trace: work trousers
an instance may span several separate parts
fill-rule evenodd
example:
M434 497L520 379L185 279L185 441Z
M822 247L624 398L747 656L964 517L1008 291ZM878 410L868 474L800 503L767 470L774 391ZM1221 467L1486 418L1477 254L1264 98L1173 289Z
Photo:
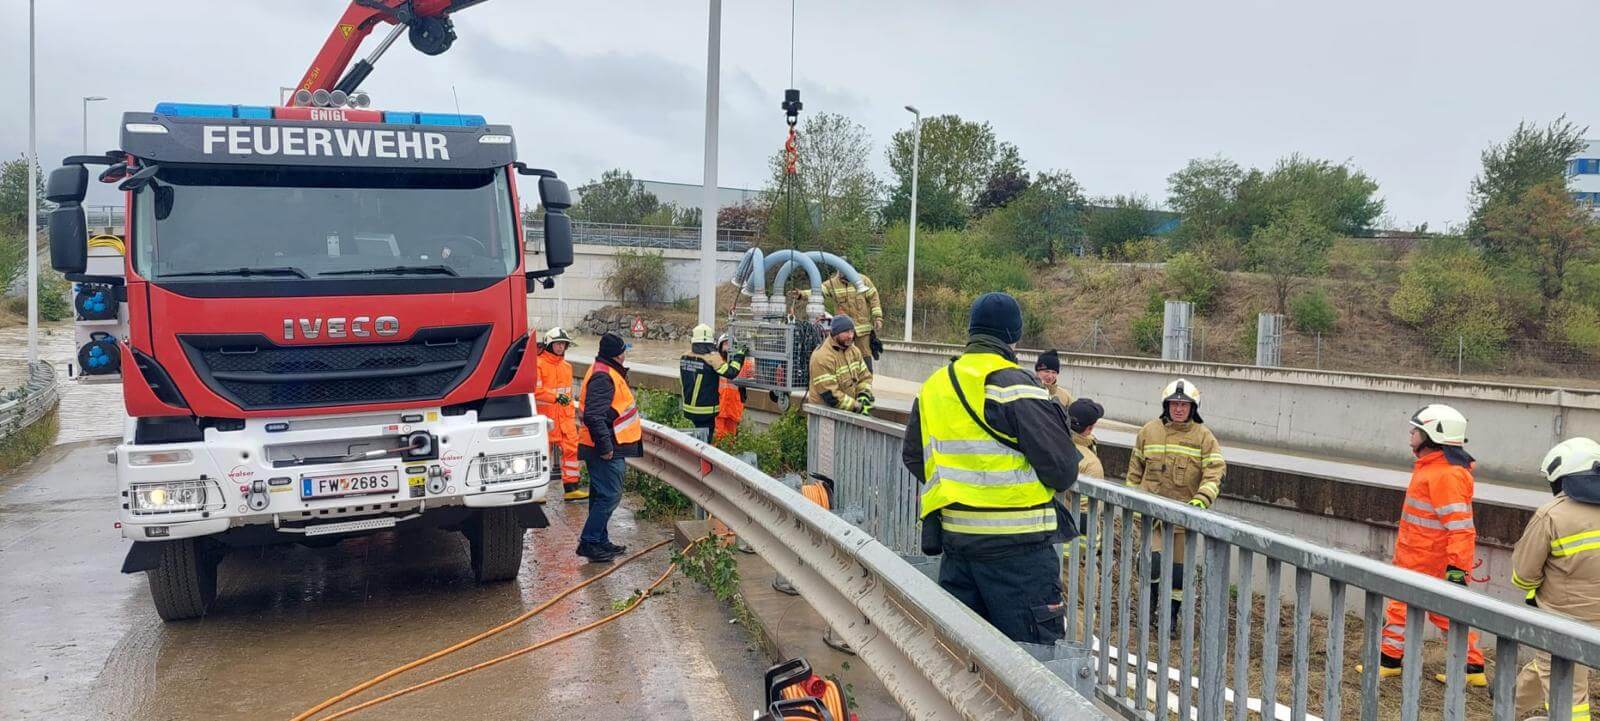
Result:
M713 438L715 423L717 417L716 413L703 415L699 414L687 414L686 412L685 417L690 421L694 428L702 430L706 433L703 438L706 442L711 442Z
M970 558L959 553L945 552L940 566L939 585L965 604L1013 641L1050 645L1064 637L1060 555L1052 543L1039 543L1020 547L1016 551L997 557Z
M580 462L578 458L578 437L575 416L571 406L539 404L538 411L552 421L549 436L549 440L553 458L559 456L558 466L560 477L565 490L572 490L580 485Z
M1535 708L1546 709L1549 697L1551 656L1548 652L1538 651L1534 660L1522 667L1517 678L1515 701L1516 709L1523 710ZM1588 668L1574 664L1573 668L1571 721L1590 721L1590 709Z
M619 453L610 460L593 459L588 462L591 495L588 506L588 514L579 539L581 543L602 544L610 542L608 528L609 519L621 500L623 476L627 463Z
M1382 653L1391 659L1399 659L1403 657L1407 604L1390 599L1387 603L1385 613L1385 624L1382 631L1383 638ZM1468 636L1467 665L1481 668L1485 663L1483 654L1478 644L1478 632L1469 630ZM1449 623L1446 617L1432 613L1427 613L1427 620L1442 632L1447 632Z

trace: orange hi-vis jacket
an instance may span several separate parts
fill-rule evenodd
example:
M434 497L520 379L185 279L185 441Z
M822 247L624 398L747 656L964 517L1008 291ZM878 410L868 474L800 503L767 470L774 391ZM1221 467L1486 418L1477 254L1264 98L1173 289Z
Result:
M571 365L564 357L547 351L538 353L537 366L540 383L535 395L538 412L551 419L560 433L569 431L576 435L576 429L572 427L575 416L575 401L565 405L557 404L558 395L566 394L570 399L573 394L573 373Z
M1439 577L1443 576L1448 566L1470 571L1474 566L1476 535L1473 517L1473 476L1470 468L1450 464L1442 451L1434 450L1417 458L1398 525L1394 561L1396 565Z

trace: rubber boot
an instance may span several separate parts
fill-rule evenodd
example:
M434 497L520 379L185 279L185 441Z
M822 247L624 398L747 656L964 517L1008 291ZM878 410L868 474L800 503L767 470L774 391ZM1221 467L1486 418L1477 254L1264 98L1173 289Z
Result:
M590 496L590 492L578 485L577 484L564 486L563 500L568 501L588 500Z
M1403 658L1392 657L1384 654L1380 656L1380 666L1378 670L1378 675L1380 679L1396 677L1401 676ZM1364 673L1364 668L1362 664L1357 664L1355 668L1358 673Z
M1468 664L1465 670L1465 682L1468 687L1484 688L1488 686L1488 681L1484 665ZM1433 676L1439 683L1447 683L1448 679L1447 674L1443 673L1438 673Z

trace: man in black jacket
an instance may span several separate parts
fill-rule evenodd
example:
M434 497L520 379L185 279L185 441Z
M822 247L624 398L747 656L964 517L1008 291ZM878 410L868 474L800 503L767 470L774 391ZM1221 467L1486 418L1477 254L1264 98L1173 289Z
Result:
M1072 522L1053 499L1055 493L1070 489L1077 479L1079 459L1062 406L1053 399L1032 374L1017 365L1014 346L1021 338L1022 316L1017 300L1003 293L989 293L974 302L969 318L969 340L962 355L926 380L907 420L901 458L907 469L925 485L921 500L925 554L943 553L939 584L1013 640L1048 645L1064 636L1059 555L1052 545L1076 535Z
M607 526L612 513L621 500L625 458L642 456L642 424L632 391L627 382L627 368L622 364L627 346L620 336L608 332L600 339L598 355L585 376L580 392L583 409L579 434L579 458L587 463L591 493L588 516L580 536L577 554L595 562L609 562L626 550L625 546L610 542Z

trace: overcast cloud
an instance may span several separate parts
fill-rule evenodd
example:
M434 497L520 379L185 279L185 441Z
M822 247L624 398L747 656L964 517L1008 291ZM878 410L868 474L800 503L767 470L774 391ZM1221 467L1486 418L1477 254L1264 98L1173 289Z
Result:
M1485 144L1505 137L1522 118L1544 122L1562 114L1600 134L1598 3L1588 0L1535 2L1354 0L1338 3L1154 0L1120 3L797 0L795 74L808 112L844 112L872 133L880 173L886 139L910 120L902 105L990 121L1001 138L1018 144L1031 169L1066 168L1097 196L1138 191L1164 201L1166 176L1192 158L1220 154L1260 167L1294 151L1356 164L1378 180L1394 225L1459 223L1466 215L1467 188ZM705 3L673 0L565 3L496 0L460 13L456 46L442 57L422 57L402 41L386 56L366 85L378 108L451 111L458 93L462 110L515 126L522 158L579 182L620 166L645 179L700 182L706 39ZM300 77L346 3L340 0L204 1L39 0L39 156L47 169L80 145L80 96L105 94L113 99L90 106L90 148L111 148L120 111L149 109L159 100L270 104ZM723 10L721 184L759 188L785 133L779 103L789 82L789 3L767 0L728 0ZM0 0L0 153L12 158L26 149L26 1Z

